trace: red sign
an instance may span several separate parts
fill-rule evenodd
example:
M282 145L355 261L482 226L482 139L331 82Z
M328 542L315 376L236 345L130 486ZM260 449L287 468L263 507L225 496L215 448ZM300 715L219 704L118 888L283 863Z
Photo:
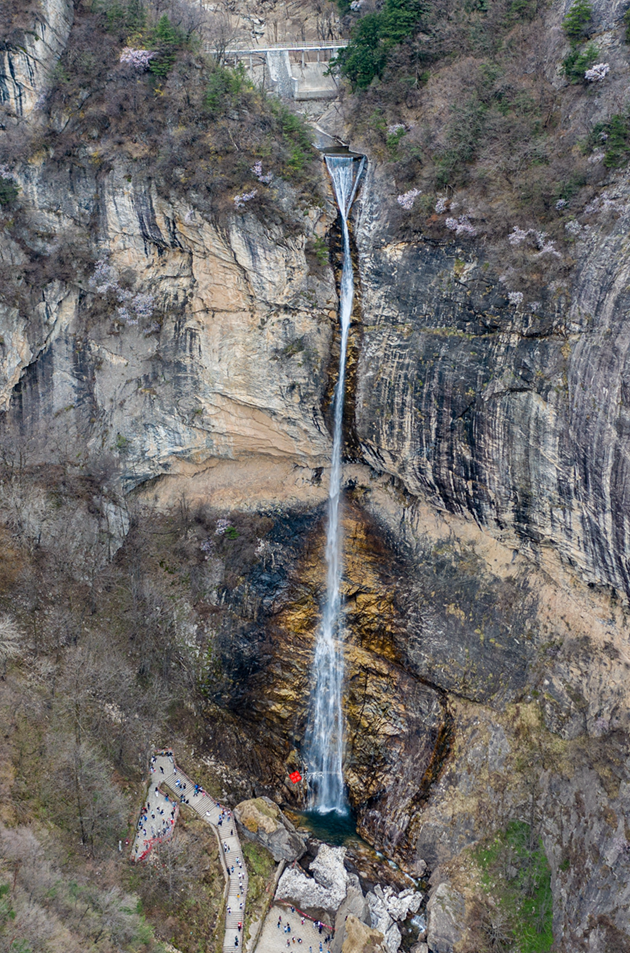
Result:
M289 780L290 779L292 783L297 784L298 782L302 780L302 778L301 774L297 771L293 771L289 776Z

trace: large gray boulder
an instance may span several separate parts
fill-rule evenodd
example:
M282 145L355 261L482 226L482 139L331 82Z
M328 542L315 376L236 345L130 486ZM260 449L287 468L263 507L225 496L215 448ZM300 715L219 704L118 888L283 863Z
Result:
M283 860L290 863L302 856L306 848L306 837L299 833L274 802L265 796L239 803L234 810L234 815L245 837L258 842L270 852L276 862Z
M362 890L358 876L348 873L348 879L346 895L337 912L335 920L335 932L331 947L331 953L341 953L344 946L347 933L347 924L350 918L357 920L366 925L370 926L370 917L368 904Z
M275 899L288 901L303 910L314 913L323 912L332 920L346 897L349 880L349 876L344 865L346 851L345 847L332 847L326 844L322 844L315 859L311 864L312 878L297 866L286 869L279 880Z
M367 902L369 907L371 926L383 934L385 946L390 953L396 953L400 947L402 939L397 923L404 921L410 914L418 912L423 894L410 888L397 893L391 886L376 885L373 891L367 894Z
M387 953L383 940L382 934L368 926L350 913L345 924L344 939L342 953Z
M427 938L429 949L434 953L453 953L454 947L462 937L465 912L465 899L447 882L442 882L432 890L427 905L428 920L427 931Z

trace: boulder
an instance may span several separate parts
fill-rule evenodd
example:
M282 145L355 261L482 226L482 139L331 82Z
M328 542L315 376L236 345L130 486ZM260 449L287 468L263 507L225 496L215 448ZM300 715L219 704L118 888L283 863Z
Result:
M447 882L442 882L436 888L432 889L427 905L428 922L427 927L427 938L429 949L435 953L453 953L454 947L462 939L465 910L465 899Z
M289 901L299 908L317 916L318 912L323 912L332 920L346 897L349 878L344 866L345 848L322 844L315 859L311 864L312 877L308 876L301 868L295 866L285 870L279 881L276 893L276 899Z
M387 953L386 949L383 942L383 935L379 932L370 927L350 913L345 923L345 937L342 949L342 953Z
M411 888L401 891L398 895L391 886L376 885L373 891L368 894L366 899L369 907L371 926L383 933L385 946L390 953L397 953L402 941L402 937L397 923L404 921L410 914L418 911L423 895Z
M369 908L361 887L358 876L349 873L346 895L337 912L335 920L335 931L331 947L331 953L342 953L342 949L346 936L346 926L348 918L357 919L366 925L370 924Z
M276 862L283 860L290 863L302 856L306 848L306 837L299 833L274 802L265 796L242 802L234 808L234 815L244 836L259 843L269 851Z

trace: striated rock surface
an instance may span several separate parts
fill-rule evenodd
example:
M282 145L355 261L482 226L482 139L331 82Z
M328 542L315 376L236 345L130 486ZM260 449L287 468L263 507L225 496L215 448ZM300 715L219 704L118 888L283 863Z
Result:
M249 216L240 217L227 234L186 207L160 199L151 183L121 167L102 177L71 182L63 176L52 179L45 164L26 171L19 182L43 228L53 215L61 228L83 227L92 215L101 222L91 252L102 264L93 281L84 290L57 281L47 286L32 318L7 308L3 324L8 333L0 373L0 400L10 409L7 421L27 433L41 460L54 457L61 442L70 440L90 456L106 450L120 458L127 488L164 474L185 476L201 482L199 493L207 494L204 472L222 459L262 458L274 464L324 465L330 442L319 407L326 385L325 367L336 303L331 282L310 279L304 255L305 238L286 239ZM132 276L132 297L142 294L145 308L140 317L119 318L120 306L111 298L126 276Z
M45 90L57 61L65 46L72 27L74 7L72 0L41 0L41 9L23 14L23 28L18 28L10 35L0 51L0 105L10 117L26 118L32 113Z
M242 802L234 808L234 816L241 827L245 836L258 842L270 852L277 863L282 860L290 862L300 858L306 849L306 837L298 833L276 804L268 798L263 797Z
M617 218L602 224L595 218L576 246L577 266L567 283L545 289L540 300L527 307L510 304L507 293L474 248L400 241L388 218L387 185L378 169L371 165L357 228L365 323L357 378L356 429L365 459L377 470L393 474L412 495L428 501L437 509L466 516L514 546L532 552L551 545L589 580L605 583L630 594L627 449L629 439L627 402L630 262L625 241L630 215L627 188L621 183L612 191Z

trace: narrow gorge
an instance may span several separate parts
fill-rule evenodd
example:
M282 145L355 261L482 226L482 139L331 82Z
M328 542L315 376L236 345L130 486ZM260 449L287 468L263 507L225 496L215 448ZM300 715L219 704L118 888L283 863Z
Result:
M177 824L138 864L130 859L157 751L173 750L185 773L238 829L248 879L247 908L229 936L248 953L274 953L300 939L322 953L618 953L630 950L630 468L630 177L630 13L624 0L229 0L0 0L0 801L0 953L201 952L223 950L230 858L182 789Z

